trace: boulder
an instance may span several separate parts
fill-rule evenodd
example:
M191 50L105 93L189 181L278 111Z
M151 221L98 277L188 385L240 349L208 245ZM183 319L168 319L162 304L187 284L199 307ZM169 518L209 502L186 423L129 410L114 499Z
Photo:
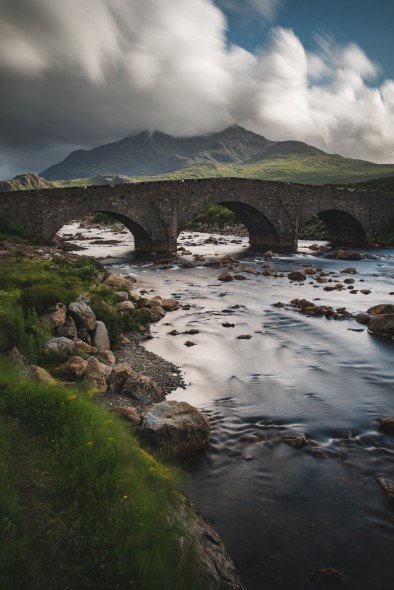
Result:
M57 337L49 340L46 346L47 350L57 353L66 354L71 354L74 349L74 342L68 338L62 337Z
M98 352L101 352L110 350L110 342L109 338L108 331L103 321L96 321L96 327L92 339L93 345L97 348Z
M218 278L218 280L225 282L228 282L233 280L233 276L229 273L227 272L223 272L225 273L220 274Z
M141 412L146 408L154 404L165 400L165 394L163 388L150 377L143 375L137 375L133 374L127 378L121 391L121 393L129 398L131 405Z
M109 388L112 393L117 394L121 391L127 379L133 375L133 371L129 364L123 363L125 364L120 364L113 367L110 377L109 382Z
M210 428L209 419L197 409L185 402L169 401L164 401L153 406L144 416L140 432L144 440L150 445L160 449L165 455L177 455L190 452L205 446L209 443L210 437Z
M84 377L87 382L92 390L97 393L105 393L107 389L107 380L112 372L111 368L104 364L99 362L95 357L90 357L87 361L86 369Z
M90 307L86 303L82 301L78 301L69 304L69 313L75 321L76 325L78 329L85 329L88 331L93 331L96 326L96 317L94 313Z
M135 429L139 428L142 422L142 418L135 408L131 406L126 406L122 407L119 407L116 411L117 414L128 421L131 428Z
M129 295L130 294L126 291L117 291L116 294L120 299L122 301L128 301Z
M366 325L368 324L371 317L369 314L365 313L359 313L354 316L356 321L361 324Z
M99 352L100 359L110 365L115 365L116 361L116 358L114 354L111 350L105 350Z
M166 298L162 300L162 306L165 311L173 311L178 309L179 307L179 303L177 300L169 298L170 299L166 299Z
M162 307L158 305L159 306L153 306L149 308L144 308L148 311L149 315L149 321L151 322L155 322L159 321L164 317L166 313Z
M87 365L87 361L78 356L74 356L69 359L64 363L57 368L57 373L73 380L78 379L82 379L85 373Z
M77 350L81 352L85 352L89 354L96 354L98 351L96 347L92 346L79 338L74 338L72 342Z
M387 314L394 314L394 304L379 304L374 306L373 306L368 309L367 312L368 313L372 315Z
M120 290L127 290L129 293L132 289L133 283L137 281L131 277L128 277L112 274L104 280L104 284L110 287L116 288Z
M302 281L306 279L306 277L304 271L298 270L288 273L287 278L291 281Z
M135 306L132 302L127 300L128 301L124 301L114 304L114 309L118 312L133 312L135 308Z
M359 260L363 258L363 256L357 252L347 249L336 249L338 250L333 250L327 257L332 258L338 260Z
M377 314L372 317L368 323L368 331L373 334L388 336L394 336L394 313L389 314Z
M65 320L64 324L58 327L56 331L57 335L60 336L72 339L76 337L77 337L77 328L74 319L70 316L68 315Z
M55 329L63 325L66 319L67 311L66 306L62 303L57 303L46 310L42 317L43 319L48 321L51 329Z
M55 381L48 371L41 367L33 365L32 365L28 367L28 373L29 377L33 379L34 381L46 383L54 383Z

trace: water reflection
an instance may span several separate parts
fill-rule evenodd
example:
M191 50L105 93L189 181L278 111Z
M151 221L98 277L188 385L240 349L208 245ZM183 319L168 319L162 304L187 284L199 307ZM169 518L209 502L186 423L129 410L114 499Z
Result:
M290 283L286 277L251 275L245 280L224 284L216 280L221 270L204 265L226 253L253 258L250 262L261 268L261 253L252 253L246 243L215 245L204 243L205 235L184 236L180 241L194 253L206 258L190 269L181 266L193 256L182 256L174 267L161 272L154 263L139 264L126 259L118 260L113 270L136 275L143 289L152 289L165 296L180 295L182 303L191 306L166 315L166 321L153 326L154 339L146 343L147 348L183 366L188 389L171 393L171 399L186 400L209 414L212 427L212 443L207 449L178 461L189 474L187 492L222 535L247 589L298 590L315 587L308 574L323 567L334 566L348 577L348 588L359 590L391 588L394 541L394 513L385 505L384 494L374 478L379 474L394 480L394 438L379 433L377 417L394 415L393 368L394 342L372 336L353 320L335 321L320 317L307 317L289 309L272 307L276 301L287 302L296 297L361 313L375 303L390 302L394 288L394 250L365 250L371 258L349 262L316 257L304 240L297 254L275 254L273 264L278 273L285 273L307 263L322 267L336 283L348 276L340 272L348 266L355 267L356 294L347 290L326 292L313 278L301 284ZM197 346L188 348L183 345L188 336L167 334L174 329L181 333L196 326L200 333L192 337ZM305 445L298 447L285 443L284 439L305 434ZM249 333L250 340L237 340L237 335ZM369 296L359 292L362 287L371 289ZM235 327L223 327L226 321Z

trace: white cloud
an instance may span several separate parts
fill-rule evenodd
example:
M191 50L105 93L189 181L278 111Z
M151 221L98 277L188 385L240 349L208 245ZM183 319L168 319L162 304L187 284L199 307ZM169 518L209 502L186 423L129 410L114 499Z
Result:
M70 0L66 3L49 0L0 0L0 124L1 176L4 170L20 171L35 166L38 171L46 167L51 153L54 161L78 145L89 147L147 129L185 136L215 131L235 122L272 139L296 139L305 141L330 152L382 162L394 161L394 80L373 85L380 68L354 43L342 46L327 37L318 39L315 51L308 52L291 29L272 28L263 50L255 54L227 43L227 24L223 13L212 0L94 0ZM267 19L272 17L279 2L247 1ZM26 166L26 150L32 153L32 166Z

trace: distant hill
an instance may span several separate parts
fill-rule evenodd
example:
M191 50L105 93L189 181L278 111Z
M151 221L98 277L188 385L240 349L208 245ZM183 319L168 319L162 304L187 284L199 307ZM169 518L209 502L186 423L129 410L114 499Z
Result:
M151 134L147 132L88 150L75 150L61 162L50 167L40 174L46 179L53 181L71 181L70 184L97 184L96 178L126 175L138 180L214 177L242 177L304 183L308 184L349 183L394 175L394 164L381 165L361 160L346 158L336 154L330 154L300 141L271 141L262 136L234 124L220 132L188 138L176 138L166 134L157 132Z
M0 192L26 190L48 188L53 188L65 186L79 186L102 185L129 184L136 182L133 178L124 175L106 176L99 176L91 178L75 179L71 181L48 181L34 173L24 173L26 174L19 175L10 180L0 181Z
M4 192L18 190L25 190L36 189L49 188L53 187L52 183L32 172L28 172L14 177L13 179L2 181L0 181L0 192Z
M346 185L352 188L358 189L369 190L374 190L388 192L394 192L394 176L390 176L388 177L380 178L363 182L355 183L351 185Z

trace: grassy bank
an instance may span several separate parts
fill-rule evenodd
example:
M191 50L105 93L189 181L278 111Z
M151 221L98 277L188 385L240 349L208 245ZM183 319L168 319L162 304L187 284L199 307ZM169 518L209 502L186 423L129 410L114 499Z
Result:
M204 584L193 557L194 551L186 530L188 525L177 517L179 497L179 474L158 462L142 450L126 423L109 413L79 388L57 383L51 385L34 382L24 377L22 368L8 363L5 353L16 345L28 362L49 366L53 360L44 348L51 331L39 315L49 306L60 301L67 304L82 292L93 300L114 299L115 292L95 281L103 269L94 259L65 257L52 250L7 244L8 254L0 259L0 586L4 590L41 590L45 588L66 590L105 589L174 590L208 588L210 583ZM130 329L142 320L137 309L135 318L112 320L111 333L115 339L125 327Z
M2 360L0 364L0 415L1 475L0 494L2 551L0 578L0 586L3 590L54 588L70 589L99 588L179 589L199 587L191 552L187 550L186 532L172 525L172 516L177 504L177 480L175 474L143 452L124 424L85 396L58 385L49 386L25 380Z

